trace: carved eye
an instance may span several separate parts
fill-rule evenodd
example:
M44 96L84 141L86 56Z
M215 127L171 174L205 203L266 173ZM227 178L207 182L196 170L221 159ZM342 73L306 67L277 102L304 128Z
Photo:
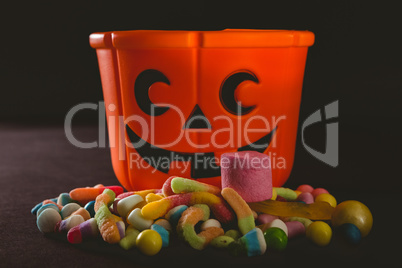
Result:
M157 82L162 82L170 86L170 82L166 76L161 72L157 70L152 69L148 69L141 72L137 77L135 81L134 90L135 97L138 105L143 112L149 115L153 115L157 116L162 114L166 112L170 107L164 107L158 106L151 102L148 92L151 85Z
M256 83L259 82L257 78L253 73L246 71L237 72L229 76L224 80L220 89L220 99L222 104L227 111L235 115L244 115L250 113L256 106L243 106L236 100L235 95L235 91L240 84L245 81L252 81Z

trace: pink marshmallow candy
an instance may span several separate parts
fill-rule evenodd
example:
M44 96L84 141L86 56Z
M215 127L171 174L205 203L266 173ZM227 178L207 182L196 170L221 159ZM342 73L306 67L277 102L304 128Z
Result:
M224 153L221 157L221 177L222 189L228 187L232 188L247 202L259 202L272 198L272 174L270 160L269 156L265 154L253 151L242 151L240 152Z

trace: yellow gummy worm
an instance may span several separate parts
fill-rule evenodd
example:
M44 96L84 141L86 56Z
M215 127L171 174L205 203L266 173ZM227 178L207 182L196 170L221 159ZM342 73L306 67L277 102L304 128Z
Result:
M249 203L250 208L258 212L265 213L277 216L284 217L302 217L314 220L330 220L332 213L334 209L329 203L325 202L317 202L310 204L306 204L298 202L284 202L272 200L266 200L266 201L255 203Z

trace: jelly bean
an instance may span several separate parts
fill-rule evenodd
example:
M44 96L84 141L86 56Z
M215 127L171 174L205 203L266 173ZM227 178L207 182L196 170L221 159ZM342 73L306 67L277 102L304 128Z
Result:
M295 190L301 191L299 192L304 192L313 193L311 192L315 189L311 186L306 184L302 185L301 185Z
M139 208L135 208L134 210L130 212L130 213L127 217L127 221L135 228L140 231L142 231L146 229L149 229L152 224L153 224L153 220L150 220L143 217L141 213L141 209Z
M305 218L301 217L290 217L286 219L288 220L286 221L297 221L303 224L306 230L309 226L309 225L313 223L310 219Z
M52 208L48 208L41 211L43 212L39 214L37 218L37 226L39 230L43 233L47 233L54 232L56 224L62 220L61 217L60 213L56 210Z
M348 243L353 244L358 244L361 240L361 234L360 230L356 227L356 225L349 223L343 223L338 229L340 233Z
M223 235L224 236L219 236L213 239L210 243L210 245L216 248L224 248L228 247L229 244L235 241L232 237Z
M221 228L222 227L220 223L220 222L215 219L209 219L205 221L201 224L201 230L204 231L208 228L213 227Z
M317 195L315 198L315 202L325 202L329 203L332 207L336 207L337 206L337 202L335 198L335 197L328 193L324 193Z
M306 236L313 242L317 245L320 246L325 246L329 244L331 240L332 236L332 230L330 226L326 223L322 221L316 221L309 225L309 226L306 231Z
M288 239L291 239L298 236L306 234L305 233L305 231L306 229L302 223L298 221L290 221L285 223L288 229Z
M74 212L81 208L81 206L79 204L75 203L69 203L62 208L61 213L62 218L64 219L71 215Z
M95 201L91 201L87 203L84 207L90 214L91 217L94 217L95 215L95 208L94 210Z
M314 198L319 195L323 193L328 193L328 191L326 189L322 188L317 188L315 189L311 192Z
M288 238L286 233L281 228L275 227L273 227L268 229L262 234L264 234L264 238L266 242L267 246L267 248L274 249L280 251L284 250L286 247L288 242Z
M161 226L167 230L168 232L172 232L172 227L168 220L164 219L159 219L155 221L154 224L157 224Z
M298 201L302 201L306 204L310 204L314 203L314 198L312 194L308 192L304 192L300 194L296 199Z
M262 213L263 214L259 214L256 220L256 223L260 225L266 224L272 222L274 220L279 218L280 217L268 214Z
M223 188L221 194L223 197L229 204L235 212L237 217L239 230L243 235L249 232L255 228L255 223L253 213L248 205L243 199L234 189L230 188Z
M258 227L264 231L265 231L271 228L275 228L274 227L282 229L286 235L287 237L288 233L288 230L286 225L283 221L279 219L272 220L274 221L264 224Z
M152 256L156 254L161 250L162 246L162 239L159 233L154 230L152 230L148 229L143 231L137 236L136 243L137 248L144 254L150 256Z
M223 235L228 236L234 239L234 240L238 240L242 235L241 234L238 230L232 229L227 231L225 231L227 232Z
M162 247L167 247L169 244L169 233L166 229L161 226L157 224L153 224L150 229L155 231L158 232L161 237L162 241Z
M345 223L351 223L355 225L360 231L362 237L366 237L371 230L373 223L373 218L371 213L367 206L362 203L358 201L352 200L348 200L350 201L345 201L336 206L332 215L331 223L335 228Z
M122 199L118 200L117 205L117 211L119 215L123 217L127 217L128 213L132 211L140 202L144 201L144 199L139 195L137 195L135 194Z
M119 244L123 249L127 250L131 248L136 246L136 240L140 232L131 225L130 224L127 228L125 237L120 240Z
M53 209L59 213L60 211L58 206L54 204L50 203L48 204L43 205L38 209L37 214L38 217L44 210L49 209L47 208Z
M317 202L310 204L305 204L297 202L283 202L271 200L266 200L266 201L255 203L249 203L250 208L256 210L254 211L265 213L282 217L301 217L308 218L316 220L327 220L331 219L331 216L334 209L331 205L325 202Z

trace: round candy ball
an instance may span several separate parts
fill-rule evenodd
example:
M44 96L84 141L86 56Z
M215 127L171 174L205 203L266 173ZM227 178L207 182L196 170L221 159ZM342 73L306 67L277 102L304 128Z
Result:
M143 231L137 236L136 243L137 248L144 254L150 256L152 256L156 254L161 250L162 246L162 239L158 232L148 229Z
M361 240L361 235L360 231L356 226L356 225L349 223L345 223L340 226L339 229L340 234L345 238L345 240L351 244L358 244Z
M287 245L288 239L286 234L282 229L275 227L274 227L267 229L264 233L264 237L268 248L274 249L280 251L285 249Z
M345 223L352 223L360 230L362 238L368 235L372 227L373 223L373 218L371 213L367 206L362 203L358 201L353 200L349 200L343 202L336 206L332 214L331 221L333 227L338 227Z
M332 230L330 226L326 223L322 221L315 221L307 228L306 235L309 239L317 245L320 246L325 246L329 244L331 240L332 236Z
M310 193L315 189L311 186L306 184L302 185L301 185L296 189L301 192L306 192Z
M328 193L328 191L326 189L322 188L317 188L315 189L311 192L314 198L319 195L324 193Z
M328 193L322 193L315 197L315 202L325 202L329 203L332 207L336 207L337 203L335 197Z

